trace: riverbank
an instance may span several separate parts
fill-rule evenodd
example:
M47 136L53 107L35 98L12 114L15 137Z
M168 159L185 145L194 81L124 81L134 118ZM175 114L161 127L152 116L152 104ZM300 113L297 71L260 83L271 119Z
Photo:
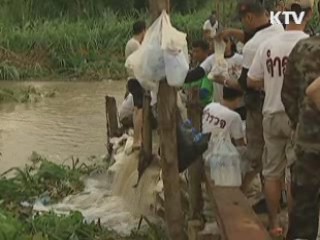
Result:
M20 240L31 240L76 239L80 240L91 239L132 240L162 240L166 239L164 231L159 227L151 223L146 219L148 227L141 231L135 230L128 236L122 236L114 231L102 226L99 221L92 222L88 222L80 212L72 212L68 215L51 212L36 212L36 204L46 206L60 201L65 197L79 193L84 190L84 181L85 177L93 173L108 168L107 162L95 160L88 165L80 164L77 160L73 160L67 165L59 165L51 162L36 153L33 153L28 164L25 168L15 168L0 176L0 189L1 193L0 202L0 233L1 239Z

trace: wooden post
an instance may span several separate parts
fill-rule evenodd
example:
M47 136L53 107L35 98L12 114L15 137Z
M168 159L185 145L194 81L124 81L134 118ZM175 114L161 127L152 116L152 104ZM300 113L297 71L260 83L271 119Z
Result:
M203 163L201 155L198 160L191 165L188 169L188 173L190 181L189 182L189 187L190 209L191 219L193 220L198 219L196 220L201 220L201 215L203 208L203 202L201 185L203 173ZM193 126L196 130L201 131L202 109L199 100L199 89L193 90L192 88L191 91L190 101L188 104L188 118L193 122Z
M107 138L107 150L109 154L109 157L112 153L112 146L110 142L110 138L119 136L120 135L120 131L118 123L118 113L116 103L116 101L114 97L105 96L105 102L106 118Z
M177 97L177 93L175 89L171 87L170 88L166 82L161 82L160 85L158 99L158 114L160 138L161 161L162 165L163 180L165 201L165 214L171 240L180 240L184 239L183 224L184 224L181 203L180 187L177 156L177 136L176 132L177 124L177 112L178 110L176 105Z
M151 99L150 94L149 92L145 92L143 102L143 111L142 138L142 145L139 157L138 172L138 179L137 184L134 186L137 187L142 176L144 172L148 167L152 161L152 135L151 118L151 114L150 107Z
M179 179L177 145L177 131L176 133L177 125L177 93L176 89L169 86L166 81L160 82L158 97L158 122L160 137L160 146L162 170L162 176L164 188L164 195L165 201L164 205L165 209L165 216L171 240L182 240L186 239L183 229L184 222L183 219L183 214L181 204L180 184ZM152 20L155 20L165 8L169 13L170 0L149 0L149 3Z
M119 132L118 119L117 115L118 117L116 102L115 98L113 97L106 96L105 99L106 113L107 125L108 137L110 137L110 138L118 136Z

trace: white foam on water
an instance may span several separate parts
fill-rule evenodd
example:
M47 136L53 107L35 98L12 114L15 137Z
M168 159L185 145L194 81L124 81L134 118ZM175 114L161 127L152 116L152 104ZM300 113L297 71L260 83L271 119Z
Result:
M34 211L48 211L52 210L58 213L67 213L71 211L80 211L88 222L96 221L100 220L101 225L114 230L121 234L126 235L130 234L132 230L138 226L141 215L154 219L155 215L156 201L156 187L159 181L160 168L153 165L146 170L137 188L132 187L137 183L138 175L137 169L139 158L138 160L139 153L135 152L128 155L124 154L124 150L120 152L115 158L115 163L108 169L107 173L103 173L97 176L93 176L86 179L84 191L78 194L66 197L61 203L49 206L44 206L38 201L34 206Z

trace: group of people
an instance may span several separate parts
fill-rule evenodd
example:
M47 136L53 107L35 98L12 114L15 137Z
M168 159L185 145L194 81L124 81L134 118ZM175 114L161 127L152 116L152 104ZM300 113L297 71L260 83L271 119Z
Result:
M242 190L246 192L254 178L260 174L269 217L269 231L272 236L281 236L285 235L279 216L282 193L286 188L288 203L289 224L286 240L301 239L316 240L318 232L319 216L320 166L320 36L310 37L305 31L307 25L313 16L315 0L287 0L283 9L298 13L305 12L302 24L296 24L292 18L288 25L272 24L261 1L255 0L241 0L237 7L237 12L245 30L235 29L227 29L217 32L219 24L213 11L211 18L204 25L204 40L192 42L192 58L198 64L189 71L181 92L187 92L198 88L199 99L203 109L202 130L205 134L218 129L229 132L235 146L247 146L245 155L250 164L250 169L243 178ZM126 98L120 110L120 120L123 124L134 128L134 147L138 149L141 145L142 108L144 89L129 71ZM208 79L208 75L216 65L212 39L225 42L226 46L224 57L228 65L228 75L215 75L212 80ZM129 41L126 47L126 57L139 48L146 30L146 23L138 22L133 25L134 36ZM236 42L244 43L241 55L237 50ZM151 107L156 106L156 96L152 95ZM320 14L320 2L317 7ZM155 121L157 114L153 114Z

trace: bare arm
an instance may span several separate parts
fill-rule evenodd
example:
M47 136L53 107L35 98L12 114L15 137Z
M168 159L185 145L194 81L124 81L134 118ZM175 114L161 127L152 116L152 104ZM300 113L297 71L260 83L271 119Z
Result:
M246 144L244 138L242 138L240 139L234 140L234 145L237 147L246 146Z
M230 37L234 37L235 38L239 41L243 43L245 43L251 38L253 34L250 34L240 29L230 28L228 29L227 29L217 35L216 38L221 39Z
M311 101L312 102L316 105L317 109L320 111L320 78L319 76L306 90L306 94Z
M247 79L247 83L248 87L254 89L258 91L263 89L264 85L264 81L256 80L252 79L248 77Z
M234 81L230 79L225 78L224 76L218 75L216 76L214 76L214 82L218 83L237 90L242 91L242 89L238 82L236 81Z

